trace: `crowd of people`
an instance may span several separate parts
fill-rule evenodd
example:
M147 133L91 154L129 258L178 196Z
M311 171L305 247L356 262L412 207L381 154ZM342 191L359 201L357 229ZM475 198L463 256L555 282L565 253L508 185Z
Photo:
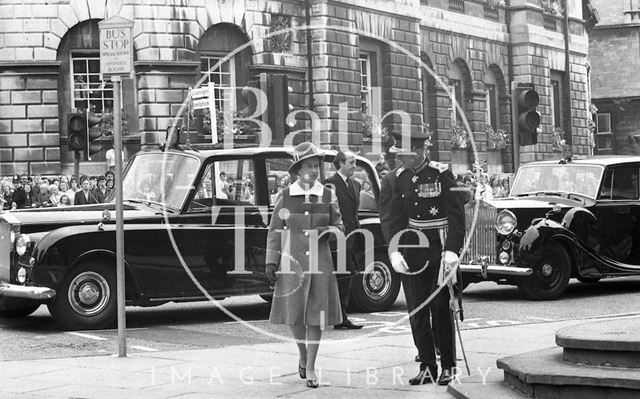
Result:
M104 203L114 188L114 173L109 169L104 175L96 176L81 176L77 181L75 177L66 175L54 176L23 176L17 175L7 178L0 178L1 191L0 196L0 206L2 210L37 208L46 207L61 207L86 204Z

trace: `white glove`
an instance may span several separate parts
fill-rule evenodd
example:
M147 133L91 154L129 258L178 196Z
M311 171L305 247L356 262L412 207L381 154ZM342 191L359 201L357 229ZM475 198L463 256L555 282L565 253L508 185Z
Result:
M394 252L390 254L390 258L391 264L394 270L398 273L407 273L409 270L408 266L401 253L399 252Z
M444 251L442 258L441 267L438 278L438 284L441 284L451 272L455 266L459 264L459 258L457 254L451 251ZM457 276L454 275L452 279L451 278L451 283L454 284L457 282Z

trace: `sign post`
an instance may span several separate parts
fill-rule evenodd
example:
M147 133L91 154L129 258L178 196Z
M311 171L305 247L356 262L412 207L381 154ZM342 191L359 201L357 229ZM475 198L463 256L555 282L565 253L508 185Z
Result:
M116 273L118 336L119 357L126 357L126 332L125 299L124 256L123 190L122 185L122 141L121 84L122 78L133 78L133 57L132 34L133 21L117 16L99 22L100 38L100 70L102 81L109 77L113 83L114 95L114 107L113 111L114 121L115 182L116 218Z

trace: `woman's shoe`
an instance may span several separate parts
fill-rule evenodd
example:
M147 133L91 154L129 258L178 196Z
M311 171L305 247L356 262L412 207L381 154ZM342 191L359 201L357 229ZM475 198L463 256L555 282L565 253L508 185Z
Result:
M318 388L319 386L319 384L317 380L313 379L309 379L305 381L307 382L306 383L307 387L312 388Z
M306 368L299 365L298 371L301 379L306 379Z

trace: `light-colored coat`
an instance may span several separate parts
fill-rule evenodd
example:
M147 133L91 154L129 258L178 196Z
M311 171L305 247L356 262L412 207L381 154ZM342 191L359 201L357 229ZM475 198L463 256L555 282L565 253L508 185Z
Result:
M317 183L306 193L295 183L282 191L276 201L268 232L266 262L279 265L269 321L278 324L322 326L340 324L342 320L339 294L328 239L334 235L329 233L319 236L325 231L332 226L344 232L336 197L332 190ZM314 260L317 260L317 268L311 269ZM314 236L318 236L316 249Z

